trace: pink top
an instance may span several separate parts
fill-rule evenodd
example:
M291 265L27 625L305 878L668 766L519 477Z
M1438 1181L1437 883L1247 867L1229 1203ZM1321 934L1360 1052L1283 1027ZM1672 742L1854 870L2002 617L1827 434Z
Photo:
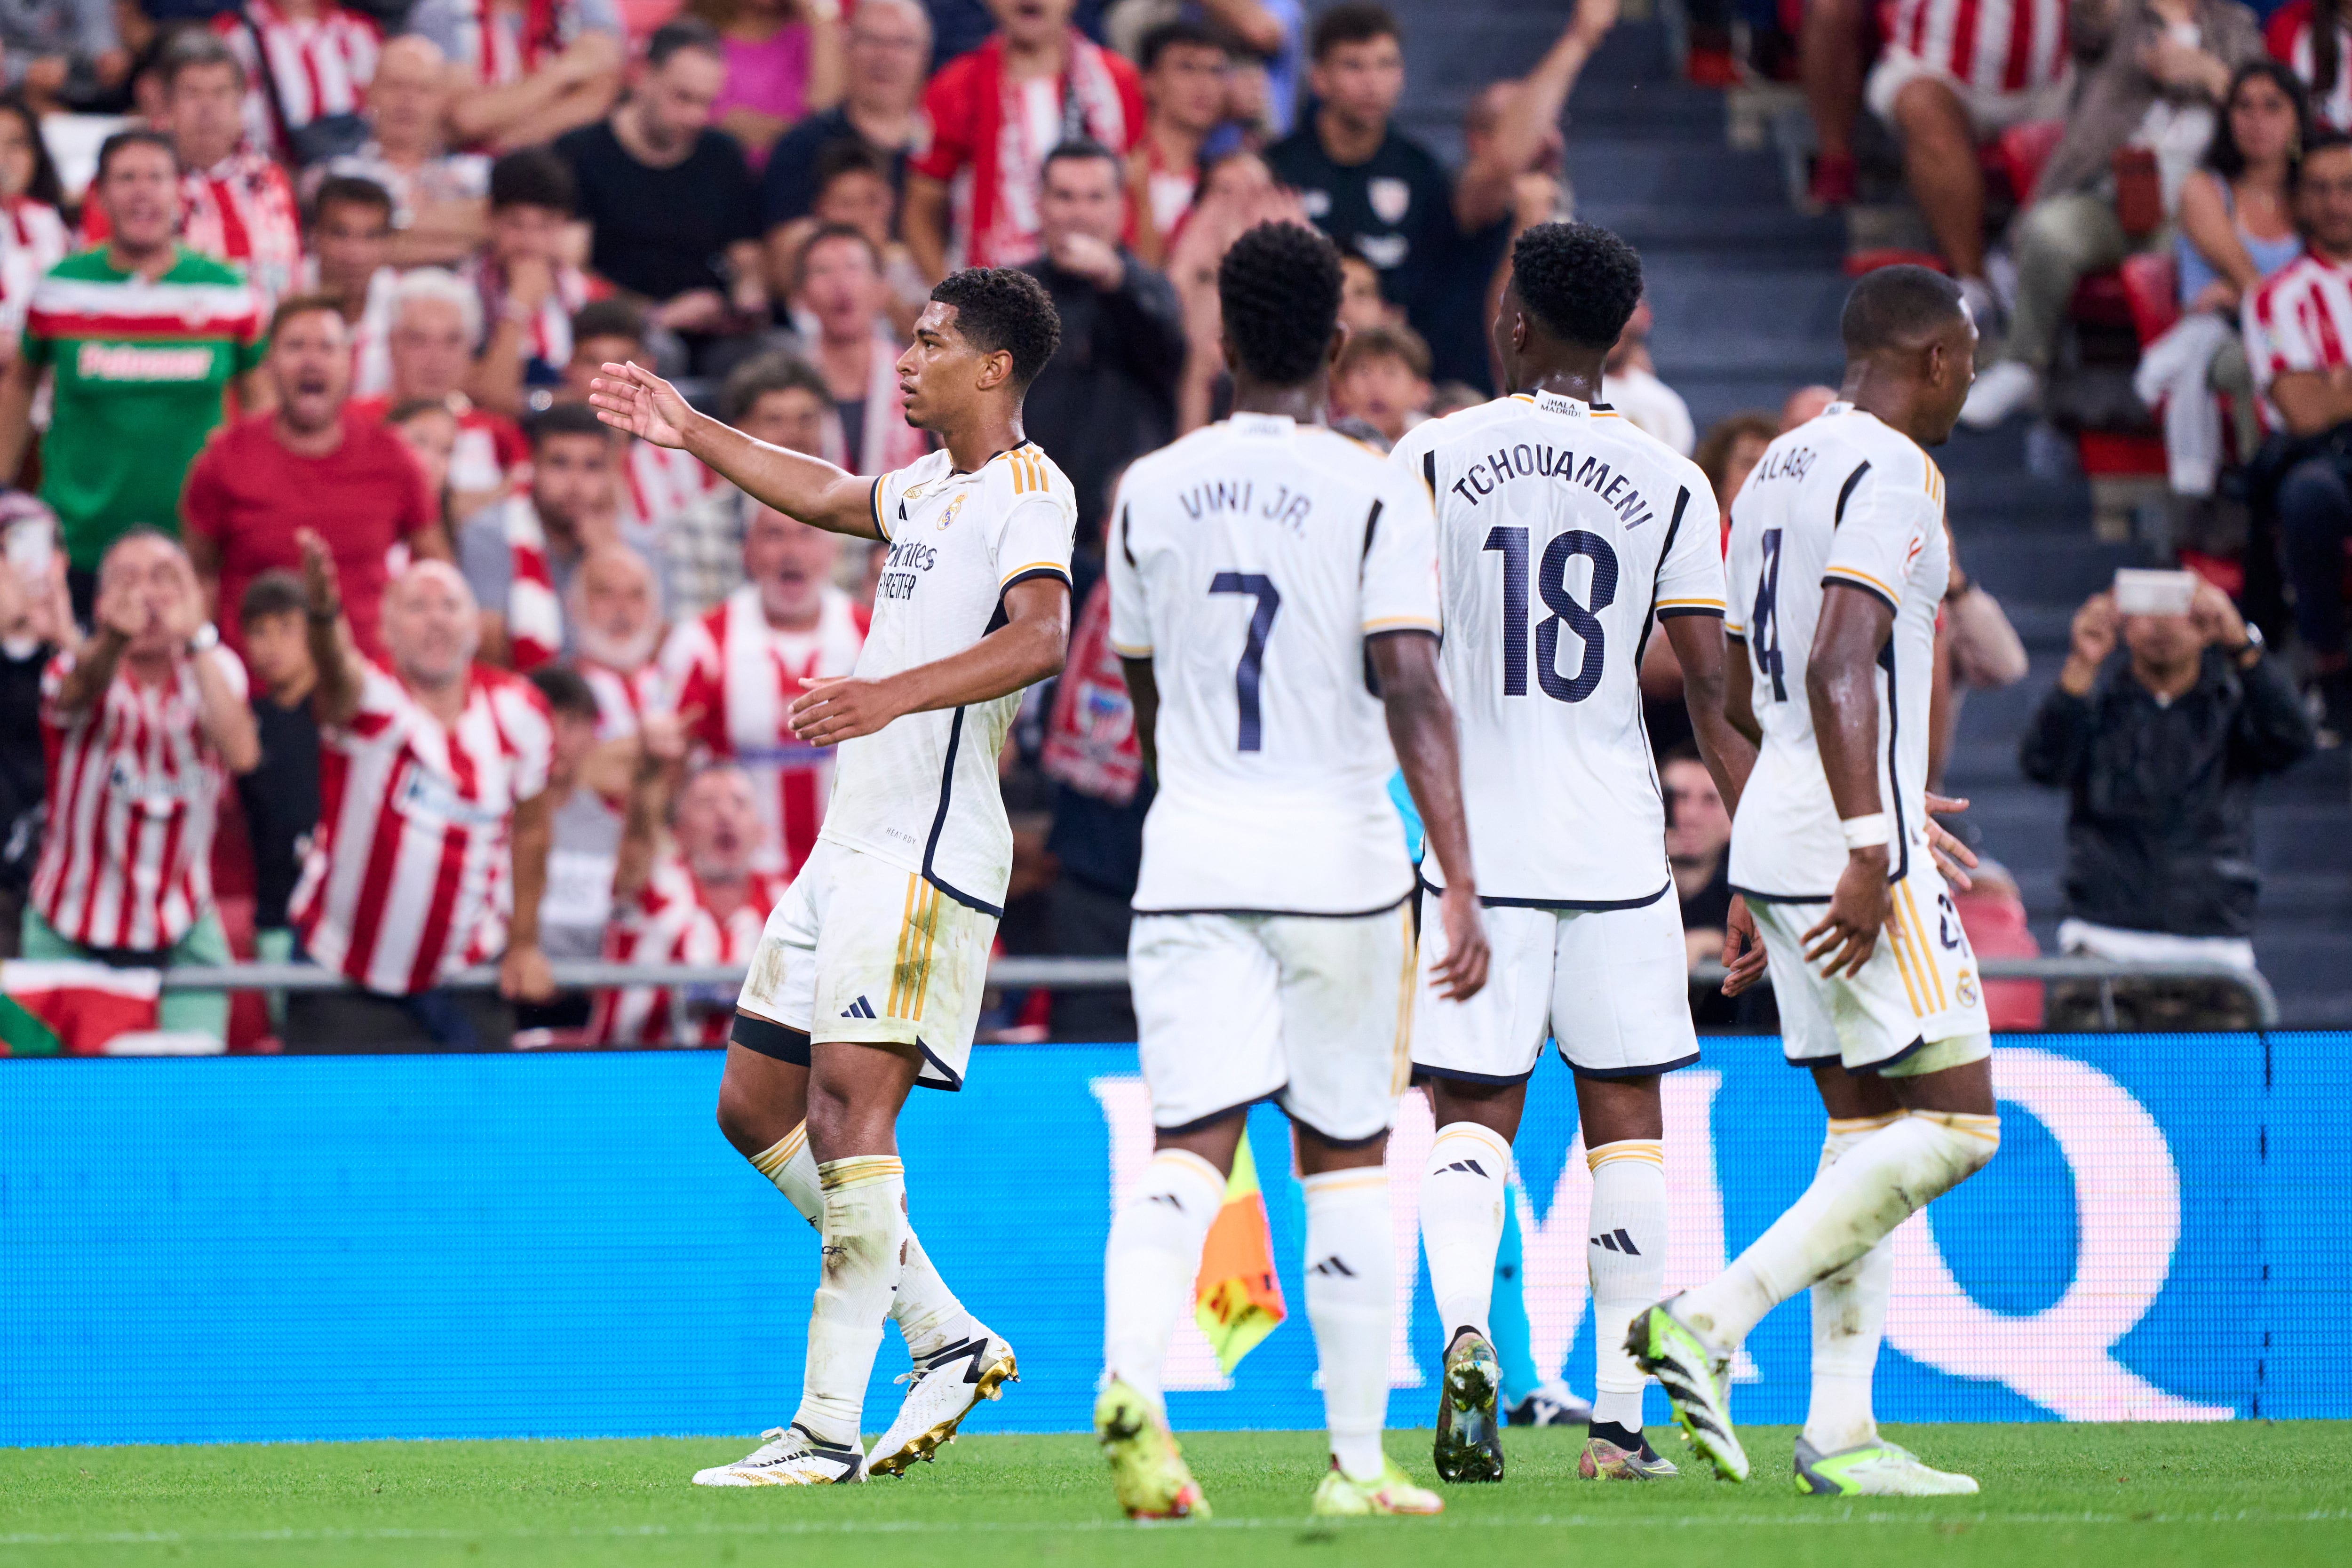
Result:
M732 108L743 107L793 122L803 117L810 63L810 38L807 25L796 22L782 27L764 43L751 43L730 37L724 39L729 75L712 108L714 121ZM746 148L747 156L755 172L765 163L765 151Z

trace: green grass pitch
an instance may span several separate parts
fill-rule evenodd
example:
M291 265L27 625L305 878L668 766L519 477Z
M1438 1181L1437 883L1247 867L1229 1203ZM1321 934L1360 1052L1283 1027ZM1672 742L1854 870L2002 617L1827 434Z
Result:
M1891 1430L1933 1462L1974 1472L1985 1489L1974 1499L1824 1501L1797 1498L1787 1481L1791 1429L1755 1428L1747 1436L1757 1475L1739 1488L1690 1475L1654 1486L1581 1484L1573 1475L1579 1432L1512 1431L1503 1485L1446 1489L1447 1512L1438 1520L1309 1521L1305 1505L1324 1458L1319 1433L1195 1434L1186 1447L1217 1513L1214 1522L1138 1527L1118 1520L1094 1445L1084 1436L971 1436L904 1480L835 1489L715 1491L688 1485L691 1470L740 1455L742 1439L403 1443L0 1450L0 1563L344 1565L743 1563L838 1567L1061 1563L1447 1568L1511 1563L1763 1568L1813 1563L1901 1568L2056 1563L2074 1568L2352 1563L2352 1423L2252 1423L2215 1426L1959 1426ZM1391 1432L1389 1450L1427 1480L1428 1434Z

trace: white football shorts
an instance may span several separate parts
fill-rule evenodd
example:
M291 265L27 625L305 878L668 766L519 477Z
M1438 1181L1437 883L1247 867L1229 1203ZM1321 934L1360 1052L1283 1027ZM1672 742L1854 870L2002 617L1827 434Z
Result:
M1885 1071L1932 1043L1990 1035L1990 1024L1973 953L1938 869L1928 856L1917 854L1906 879L1894 885L1892 913L1877 944L1858 976L1826 980L1804 957L1803 935L1826 915L1828 903L1747 900L1765 944L1786 1056L1792 1065L1811 1066L1841 1060L1851 1073Z
M1141 1069L1151 1096L1154 1124L1163 1131L1189 1131L1271 1098L1297 1123L1330 1142L1360 1144L1385 1132L1407 1082L1413 945L1410 902L1372 915L1335 917L1215 913L1137 914L1129 951Z
M1412 1062L1416 1075L1491 1084L1522 1081L1535 1071L1547 1037L1557 1039L1561 1057L1579 1076L1606 1079L1647 1076L1696 1063L1699 1054L1689 1005L1685 948L1678 901L1668 893L1638 908L1591 910L1504 906L1483 910L1493 957L1486 985L1465 1002L1439 996L1431 978L1447 951L1436 892L1425 892Z
M997 919L959 901L919 876L861 852L822 838L770 916L738 1003L738 1010L808 1035L814 1040L916 1046L923 1057L919 1083L949 1090L961 1088L984 992Z

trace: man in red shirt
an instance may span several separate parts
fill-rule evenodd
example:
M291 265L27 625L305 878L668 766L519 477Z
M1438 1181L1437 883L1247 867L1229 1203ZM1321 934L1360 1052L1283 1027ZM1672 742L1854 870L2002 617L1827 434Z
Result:
M270 349L262 368L275 392L276 410L243 420L206 447L191 467L182 503L185 543L212 605L237 605L247 584L265 570L300 568L298 531L314 530L333 550L353 628L363 651L381 653L379 616L391 545L405 542L413 557L447 560L450 551L419 465L395 436L376 422L353 417L346 405L352 368L350 338L339 302L328 295L303 295L280 303L272 321ZM224 618L223 636L237 645L242 636L234 615Z
M1039 253L1037 205L1044 156L1064 141L1091 141L1125 154L1136 146L1146 122L1139 78L1131 63L1088 40L1070 25L1076 0L989 0L1001 27L986 43L940 69L924 94L930 138L909 160L901 226L908 249L929 279L943 278L950 266L1013 266ZM955 210L950 258L950 205Z

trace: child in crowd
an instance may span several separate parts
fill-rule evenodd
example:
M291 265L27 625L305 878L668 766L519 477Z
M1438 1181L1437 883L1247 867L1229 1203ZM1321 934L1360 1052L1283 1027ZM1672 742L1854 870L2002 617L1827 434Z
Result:
M1391 445L1426 416L1432 394L1430 349L1418 333L1404 326L1371 326L1351 333L1342 350L1332 380L1333 414L1363 422L1380 434L1383 445Z
M263 963L284 963L292 959L295 937L288 910L320 812L320 734L310 700L318 678L309 649L308 597L302 579L288 570L271 570L248 584L238 608L251 683L249 699L260 745L260 763L236 780L253 853L256 889L255 953ZM268 994L273 1032L282 1033L284 1003L282 993Z

